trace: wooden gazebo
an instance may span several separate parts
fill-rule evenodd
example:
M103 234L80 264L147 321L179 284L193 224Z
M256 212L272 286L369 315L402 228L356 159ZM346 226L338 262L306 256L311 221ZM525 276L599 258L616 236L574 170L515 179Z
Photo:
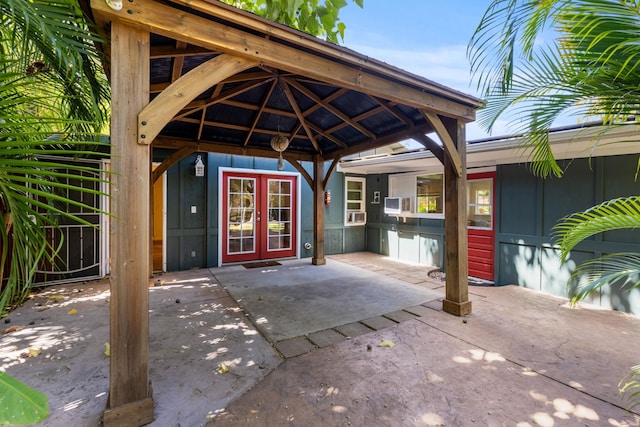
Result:
M104 426L140 426L153 421L153 403L148 372L148 288L150 268L150 190L153 180L182 158L196 151L265 157L278 157L269 143L275 134L284 134L291 141L283 157L297 169L314 191L314 235L312 264L325 264L323 193L329 177L342 157L411 138L422 143L445 165L445 197L446 295L442 309L457 316L471 313L467 277L465 124L474 120L480 100L373 59L212 0L93 0L83 5L107 40L105 66L111 78L112 106L112 212L115 218L111 225L110 397L104 416ZM153 148L169 149L170 154L152 174L150 165ZM313 163L313 175L303 167L303 162ZM434 132L439 136L440 143L426 136ZM331 164L325 175L325 161Z

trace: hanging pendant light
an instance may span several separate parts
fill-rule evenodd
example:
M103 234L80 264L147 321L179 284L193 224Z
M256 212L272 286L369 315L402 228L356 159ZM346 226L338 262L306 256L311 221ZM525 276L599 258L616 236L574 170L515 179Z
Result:
M284 170L284 165L282 153L287 149L290 142L287 137L278 133L279 134L275 134L271 140L271 146L273 150L279 153L278 170Z

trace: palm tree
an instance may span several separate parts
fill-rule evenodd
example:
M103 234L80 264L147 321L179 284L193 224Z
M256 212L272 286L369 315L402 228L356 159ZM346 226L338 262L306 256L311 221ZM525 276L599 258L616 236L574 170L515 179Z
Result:
M616 126L638 126L626 118L636 115L640 109L640 45L637 38L640 33L640 2L628 0L493 0L469 43L468 54L479 88L487 98L487 107L479 113L479 120L488 130L507 110L512 109L521 124L527 146L531 149L533 171L540 176L561 176L563 172L555 160L549 144L548 132L555 119L564 114L601 117L605 132ZM581 241L597 233L618 229L640 227L640 196L631 196L608 201L560 220L554 229L563 262L567 260L572 249ZM640 254L624 253L608 255L583 264L574 271L570 281L583 279L572 299L573 304L607 284L632 289L640 285ZM640 367L635 367L632 374L620 388L631 398L633 406L640 404L640 375ZM539 40L553 36L553 41L545 44Z
M78 175L60 174L59 169L66 167L59 162L44 160L42 156L90 156L100 149L98 134L105 126L107 119L109 93L104 74L100 70L100 57L94 43L100 40L89 31L76 0L67 0L55 2L18 0L3 0L0 4L2 23L0 30L0 107L0 212L4 218L0 225L0 241L2 245L0 260L0 278L3 282L0 297L0 314L11 304L22 301L28 291L38 263L44 259L54 260L57 250L47 239L42 225L56 225L56 218L70 216L65 210L67 204L79 204L65 195L72 191L88 191L79 187L62 184L69 178L78 179ZM74 221L83 222L80 218L72 217Z
M58 161L46 160L48 156L90 156L102 147L97 137L107 122L109 92L100 65L100 58L94 43L99 40L88 28L76 0L60 0L56 2L20 0L3 0L0 4L0 209L0 317L9 306L20 302L27 296L38 264L44 261L54 262L59 248L47 238L44 226L57 226L59 218L65 217L80 223L87 222L67 213L67 206L73 204L92 209L68 196L72 192L96 192L65 183L71 180L77 181L97 180L87 177L96 172L93 168L76 168L75 173L59 172L67 166ZM29 424L39 422L48 415L47 397L1 372L0 387L9 409L0 413L0 424Z

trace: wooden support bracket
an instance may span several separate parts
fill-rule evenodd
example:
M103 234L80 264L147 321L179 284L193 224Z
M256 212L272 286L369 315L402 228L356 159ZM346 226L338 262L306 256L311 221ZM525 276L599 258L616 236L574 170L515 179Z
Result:
M439 116L435 113L424 110L421 110L426 119L432 126L442 141L455 169L456 174L460 177L462 177L462 163L454 142L451 136ZM466 144L466 141L460 141L460 143Z
M171 119L190 102L203 92L226 78L257 65L257 62L229 54L222 54L204 63L190 71L173 83L149 103L144 108L138 115L138 143L145 145L151 144L155 138Z

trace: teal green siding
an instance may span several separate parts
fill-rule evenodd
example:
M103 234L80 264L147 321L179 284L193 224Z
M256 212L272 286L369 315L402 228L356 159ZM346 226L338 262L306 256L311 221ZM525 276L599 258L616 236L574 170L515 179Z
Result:
M634 180L638 166L638 155L625 155L566 161L559 162L566 174L561 178L542 179L533 175L528 164L501 165L497 167L495 208L496 222L495 285L514 284L544 293L565 297L572 295L578 283L567 284L574 269L583 262L608 254L620 252L640 252L640 230L621 230L593 236L576 247L565 264L560 265L558 252L553 243L553 227L563 217L613 198L640 194L640 181ZM383 205L368 204L368 220L366 232L366 250L405 261L437 266L446 271L444 263L444 220L401 219L383 214ZM617 287L606 287L586 301L606 308L640 314L640 289L627 292ZM372 198L373 191L380 191L382 200L388 191L388 174L367 175L367 189Z
M367 211L366 246L365 250L405 261L417 263L429 266L443 266L444 249L443 251L444 236L443 220L409 218L404 219L384 214L384 199L388 194L388 174L373 174L367 176ZM380 203L375 204L373 195L375 191L380 191Z
M201 153L206 166L206 177L194 177L194 166L197 153L186 157L167 171L167 183L166 202L167 208L166 237L167 271L175 271L218 266L219 232L218 228L219 214L218 204L219 196L219 168L239 168L252 170L277 171L277 160L249 157ZM325 255L366 250L366 228L362 226L345 227L343 215L344 187L344 174L333 172L327 188L332 192L332 205L325 207ZM302 176L299 181L300 189L300 216L299 255L303 258L313 256L313 249L305 249L305 243L313 244L313 192ZM154 161L162 161L169 153L155 153ZM286 162L285 172L298 172ZM312 176L312 164L305 164L305 168ZM191 206L196 206L196 214L191 214Z
M554 295L566 297L571 295L578 283L567 284L572 271L583 262L611 253L631 251L640 253L640 230L620 230L590 237L576 247L565 264L560 265L558 253L553 244L553 227L560 218L613 198L640 194L640 183L634 181L638 161L637 156L629 155L574 160L560 163L566 174L561 178L540 179L533 176L526 165L505 165L497 168L497 199L498 229L496 234L497 262L496 285L514 284ZM640 291L622 292L619 288L607 286L600 293L592 295L588 301L605 308L640 314Z

